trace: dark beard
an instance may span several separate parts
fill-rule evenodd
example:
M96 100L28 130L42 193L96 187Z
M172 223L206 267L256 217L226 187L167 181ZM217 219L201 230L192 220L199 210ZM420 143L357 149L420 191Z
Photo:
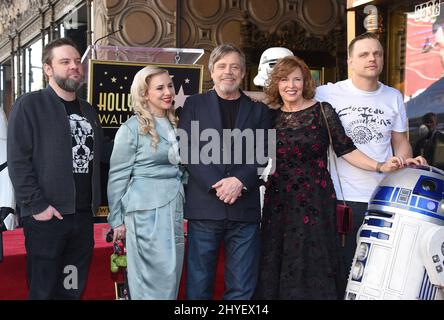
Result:
M76 80L72 80L68 78L62 78L55 76L54 75L54 79L58 86L62 89L69 92L76 92L76 90L80 88L83 82L83 80L81 79L77 81Z

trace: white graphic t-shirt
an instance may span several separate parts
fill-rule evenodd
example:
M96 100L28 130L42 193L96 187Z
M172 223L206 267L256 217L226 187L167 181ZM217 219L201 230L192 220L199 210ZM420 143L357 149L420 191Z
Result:
M347 135L351 137L357 148L371 158L383 162L393 155L391 140L392 131L407 132L407 117L401 93L397 90L381 83L376 91L369 92L358 89L353 85L351 78L334 84L330 83L316 88L316 100L330 102L338 114ZM341 182L346 201L368 202L377 186L386 175L360 169L339 158L337 162ZM330 160L330 170L338 199L343 199L337 180L337 175L334 164Z
M89 173L90 168L89 167L90 163L93 159L92 140L93 142L93 132L92 128L90 124L86 118L78 114L73 113L68 116L70 123L73 142L73 146L72 150L73 154L73 173Z

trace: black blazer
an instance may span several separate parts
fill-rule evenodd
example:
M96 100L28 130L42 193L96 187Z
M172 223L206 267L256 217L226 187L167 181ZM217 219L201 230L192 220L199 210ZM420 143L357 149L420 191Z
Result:
M40 213L50 205L56 208L62 215L75 213L76 193L73 173L72 144L71 130L64 105L52 88L49 86L44 89L21 95L14 104L8 126L7 146L8 150L7 158L9 173L20 209L21 217ZM92 209L95 214L100 201L100 164L103 134L95 109L86 101L79 99L81 111L91 124L94 134L94 153L92 183Z
M203 151L206 155L210 141L200 141L194 150L190 139L192 134L196 137L197 133L200 135L204 129L216 129L219 135L220 143L217 151L221 156L225 147L231 148L233 155L234 145L228 145L224 147L222 135L223 130L218 99L216 91L212 90L208 92L188 97L181 112L178 128L187 134L183 138L179 129L179 134L182 161L189 172L188 184L186 188L186 198L184 210L185 218L189 219L228 220L235 221L256 222L260 221L260 199L259 190L260 182L258 172L258 167L265 167L267 163L260 164L256 162L252 164L246 163L246 142L242 144L243 157L241 164L222 163L221 159L216 163L204 164L200 158L198 163L191 162L193 156L207 146ZM263 103L253 101L241 91L239 111L236 121L235 128L242 130L249 129L264 129L267 137L267 130L271 128L271 117L269 108ZM246 189L242 196L232 205L228 205L219 200L211 186L223 178L232 176L236 177L243 183ZM191 121L197 121L192 129ZM188 152L184 152L183 147L187 147ZM265 141L265 150L267 146Z

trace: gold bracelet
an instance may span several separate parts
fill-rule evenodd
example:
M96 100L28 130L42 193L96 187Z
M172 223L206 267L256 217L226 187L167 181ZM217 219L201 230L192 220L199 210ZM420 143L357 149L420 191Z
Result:
M381 168L384 163L380 162L377 162L376 168L376 172L379 173L383 173L381 170Z

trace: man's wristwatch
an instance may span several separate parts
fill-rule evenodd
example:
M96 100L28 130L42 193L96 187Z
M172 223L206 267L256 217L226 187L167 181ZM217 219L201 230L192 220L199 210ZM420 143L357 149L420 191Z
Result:
M382 162L377 162L376 168L376 172L379 173L383 173L381 170L381 168L384 163Z

